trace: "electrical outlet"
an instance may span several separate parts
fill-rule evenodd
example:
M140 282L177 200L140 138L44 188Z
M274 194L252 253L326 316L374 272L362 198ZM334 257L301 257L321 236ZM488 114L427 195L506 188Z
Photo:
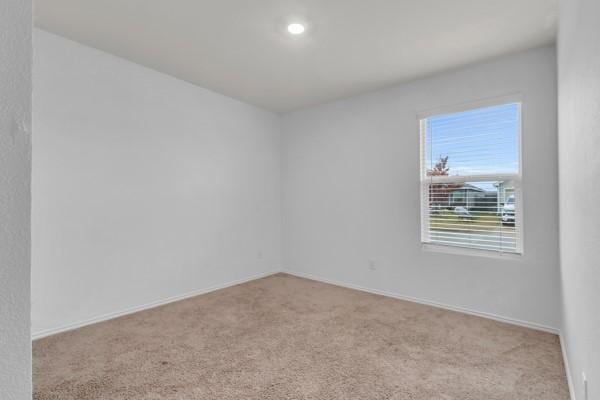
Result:
M369 270L374 271L377 269L377 265L375 261L376 260L370 259L368 264Z
M588 400L588 383L585 372L582 372L582 382L583 386L584 400Z

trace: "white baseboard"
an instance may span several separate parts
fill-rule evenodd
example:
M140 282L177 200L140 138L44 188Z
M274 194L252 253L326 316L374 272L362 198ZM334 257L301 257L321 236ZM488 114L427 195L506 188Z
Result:
M370 293L398 299L412 302L431 306L489 319L510 324L559 335L559 329L540 324L529 322L485 312L478 311L456 306L441 303L425 299L402 295L397 293L389 292L360 286L340 281L324 278L310 274L288 270L283 270L282 272L292 275L325 283L357 290Z
M105 314L77 322L63 325L54 328L33 332L31 336L32 340L34 340L86 326L141 311L193 297L247 282L282 272L281 270L276 270L268 272L254 275L233 281L201 289L196 290L179 295L137 306L132 307L122 310Z
M560 343L571 400L576 400L575 392L563 336L558 329L542 325L497 315L444 304L428 300L375 289L366 288L361 286L324 278L309 274L288 270L275 270L269 272L253 275L248 277L175 296L119 311L98 316L86 320L36 332L31 335L33 340L72 330L104 321L167 304L215 291L272 275L283 272L292 275L334 285L413 302L490 319L511 324L555 334L559 336Z
M565 370L569 391L571 400L576 400L575 390L572 377L568 359L568 355L566 351L566 345L564 339L562 331L559 335L560 341L561 350L563 357L563 362Z

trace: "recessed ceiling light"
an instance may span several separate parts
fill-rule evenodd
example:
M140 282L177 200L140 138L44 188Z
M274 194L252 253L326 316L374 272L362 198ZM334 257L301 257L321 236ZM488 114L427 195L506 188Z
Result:
M294 35L298 35L304 33L305 29L305 27L303 24L297 23L290 23L287 28L288 32Z

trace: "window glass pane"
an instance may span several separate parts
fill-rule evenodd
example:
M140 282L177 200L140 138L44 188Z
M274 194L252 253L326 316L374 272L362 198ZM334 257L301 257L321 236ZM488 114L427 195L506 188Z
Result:
M520 106L517 102L498 106L482 108L456 113L430 117L426 119L425 146L424 153L427 175L440 175L459 176L501 174L517 174L519 170L519 159L518 146L520 123Z
M515 211L515 186L513 181L488 181L482 182L447 183L431 183L427 185L429 201L427 215L429 234L429 242L439 244L490 250L513 252L518 252L519 232Z

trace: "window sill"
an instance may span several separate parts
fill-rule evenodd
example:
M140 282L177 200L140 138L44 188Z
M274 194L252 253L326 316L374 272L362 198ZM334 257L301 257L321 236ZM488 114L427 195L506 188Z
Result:
M483 257L510 260L522 260L523 254L521 253L503 252L491 250L476 249L464 247L452 246L430 243L426 243L422 242L422 250L428 252L432 252L449 254L469 256Z

